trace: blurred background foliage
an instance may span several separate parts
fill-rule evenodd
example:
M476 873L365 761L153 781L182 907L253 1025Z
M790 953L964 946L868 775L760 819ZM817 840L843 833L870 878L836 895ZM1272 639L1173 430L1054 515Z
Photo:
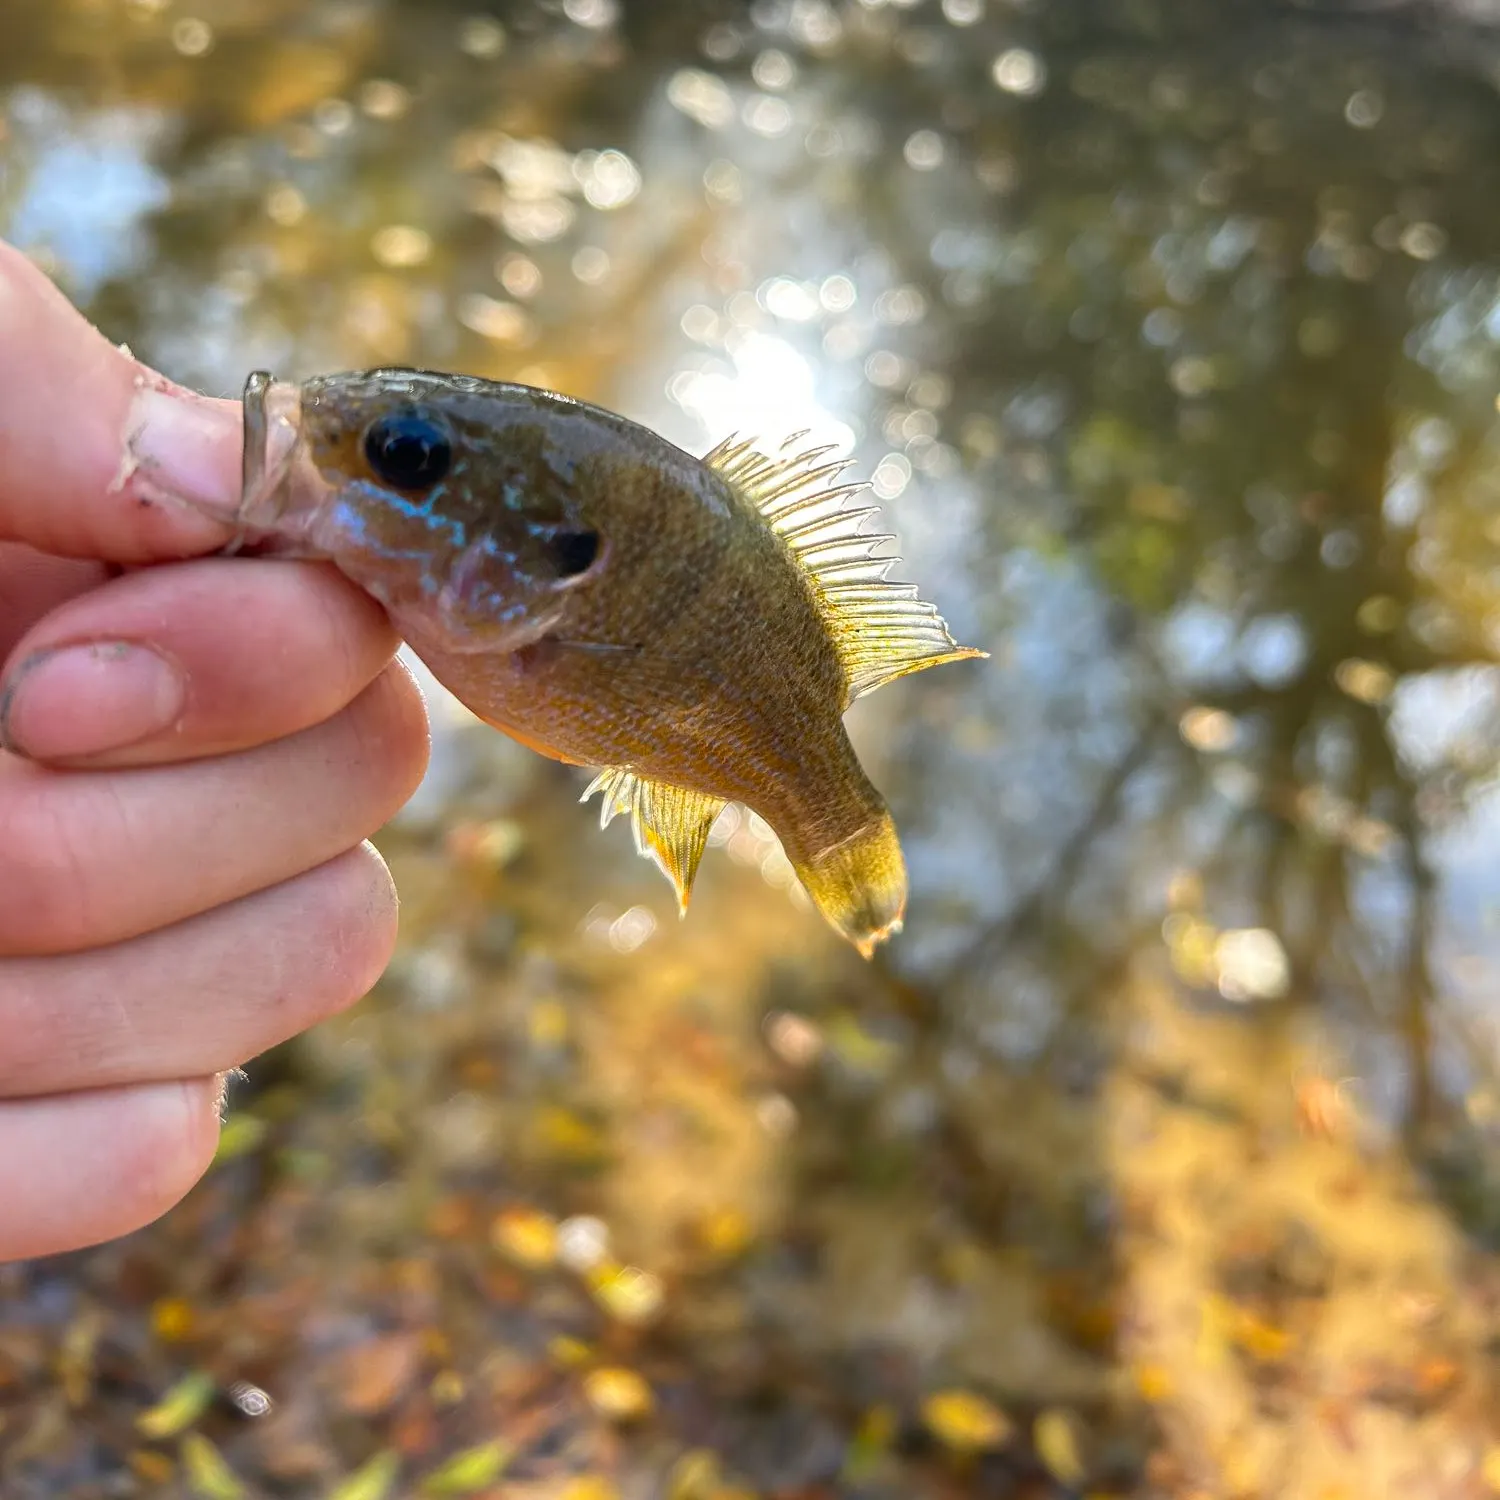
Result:
M867 967L821 927L760 820L726 813L684 924L659 878L576 802L581 780L485 731L435 689L436 760L422 792L382 840L405 897L402 953L366 1005L249 1067L210 1178L168 1219L119 1245L0 1272L0 1493L10 1497L485 1495L520 1500L962 1497L1478 1497L1500 1493L1500 1126L1495 763L1500 684L1500 38L1487 0L1282 4L1274 0L515 0L4 0L0 5L0 230L34 254L107 331L180 380L235 395L245 376L407 361L544 384L617 407L697 451L735 429L773 440L803 427L856 453L924 590L993 661L905 682L859 705L850 724L904 831L915 889L906 934Z

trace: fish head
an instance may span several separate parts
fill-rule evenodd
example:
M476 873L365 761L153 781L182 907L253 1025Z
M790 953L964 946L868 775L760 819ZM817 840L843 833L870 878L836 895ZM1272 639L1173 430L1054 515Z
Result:
M379 370L318 377L297 387L271 383L263 399L259 490L250 474L248 391L245 521L289 540L303 555L327 557L385 604L408 639L460 652L513 650L545 635L565 618L570 597L598 581L608 562L609 544L594 512L599 503L551 440L552 412L533 388L406 370Z

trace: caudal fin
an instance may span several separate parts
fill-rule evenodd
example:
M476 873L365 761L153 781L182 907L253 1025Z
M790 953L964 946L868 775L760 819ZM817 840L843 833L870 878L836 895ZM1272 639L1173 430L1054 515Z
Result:
M907 876L895 825L887 812L844 840L795 865L798 876L824 917L868 959L878 944L901 929L906 900Z

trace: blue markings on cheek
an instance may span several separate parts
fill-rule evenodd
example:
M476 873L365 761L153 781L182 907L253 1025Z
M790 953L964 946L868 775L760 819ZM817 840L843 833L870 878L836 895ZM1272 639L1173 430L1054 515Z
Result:
M495 538L487 535L476 541L459 560L458 567L464 578L462 589L465 612L476 619L495 624L508 623L525 617L529 579L517 571L515 561L497 542Z
M442 484L421 495L405 496L362 480L344 486L320 530L332 551L342 544L372 555L407 558L426 558L450 549L460 550L468 544L468 527L460 520L441 514L437 506L445 491ZM406 545L396 544L393 533Z
M492 624L509 624L523 619L527 612L526 605L518 599L507 599L501 595L489 593L483 598L472 603L471 611L474 616Z
M461 520L440 513L447 486L441 484L420 495L403 495L369 481L348 481L322 513L318 528L320 546L386 606L427 615L447 632L487 635L488 628L521 625L534 613L547 580L535 577L511 547L485 531L474 531ZM507 512L522 511L528 498L524 485L509 482L500 493ZM523 533L550 534L551 527L525 524Z

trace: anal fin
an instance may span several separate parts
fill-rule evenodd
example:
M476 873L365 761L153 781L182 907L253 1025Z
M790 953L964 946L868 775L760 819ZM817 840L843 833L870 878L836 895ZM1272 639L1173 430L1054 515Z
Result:
M673 883L681 913L686 914L693 882L711 829L724 804L723 800L686 789L642 778L629 768L608 768L598 775L579 799L585 801L596 792L604 792L600 821L605 828L617 814L630 814L637 852L653 859Z

